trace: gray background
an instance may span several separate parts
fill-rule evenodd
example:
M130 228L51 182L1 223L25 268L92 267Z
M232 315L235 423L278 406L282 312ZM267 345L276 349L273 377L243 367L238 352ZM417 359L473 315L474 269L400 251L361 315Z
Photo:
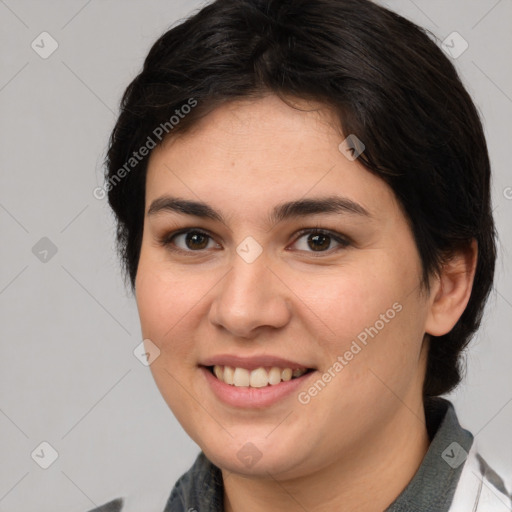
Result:
M152 43L165 29L200 5L197 1L54 0L50 1L0 0L0 140L2 145L0 195L1 254L0 281L1 334L0 383L0 511L25 512L82 511L137 489L171 488L177 478L190 467L199 449L184 433L159 394L148 369L135 358L132 351L141 341L136 305L122 282L114 250L113 222L105 201L93 198L92 190L102 183L102 160L121 94L140 67ZM494 170L493 193L496 219L501 238L496 289L490 300L484 324L470 351L467 380L450 398L455 402L462 425L471 430L495 467L502 470L512 461L512 386L510 329L512 313L512 278L510 270L512 191L510 160L512 105L512 0L401 0L385 2L389 7L433 31L441 40L457 30L470 46L455 62L483 116ZM43 440L49 442L60 455L48 469L42 469L30 456ZM60 46L45 60L30 45L45 30ZM58 252L38 255L33 248L43 236L49 238Z

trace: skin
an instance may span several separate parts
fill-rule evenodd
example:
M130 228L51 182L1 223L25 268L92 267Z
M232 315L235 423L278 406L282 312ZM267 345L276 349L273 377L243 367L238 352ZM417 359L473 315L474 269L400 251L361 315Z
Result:
M161 354L150 366L161 394L187 433L223 472L225 511L332 510L381 511L391 504L415 474L428 448L422 394L429 334L439 335L450 331L468 302L476 263L476 247L454 255L438 276L432 276L430 294L422 290L420 258L406 219L391 189L358 162L349 160L337 147L345 139L328 107L295 99L293 108L272 94L260 98L226 103L202 119L192 130L171 138L152 152L148 166L144 230L136 283L136 297L143 335L158 347ZM295 393L274 405L259 409L235 408L217 400L197 365L206 358L221 353L242 355L273 354L316 369L318 378L349 348L360 332L376 323L397 302L403 309L306 405L300 403ZM324 213L270 223L267 216L275 205L288 201L334 195L346 197L367 209L369 216L346 213ZM164 195L205 202L223 215L225 223L164 210L148 216L151 202ZM163 237L183 228L207 230L210 237L188 245L183 235L173 239L177 253L159 242ZM328 237L317 247L309 234L298 234L301 229L318 227L338 233L352 241L347 247ZM262 255L249 264L235 250L248 235L261 245ZM261 459L250 468L241 462L236 453L249 441L261 452Z

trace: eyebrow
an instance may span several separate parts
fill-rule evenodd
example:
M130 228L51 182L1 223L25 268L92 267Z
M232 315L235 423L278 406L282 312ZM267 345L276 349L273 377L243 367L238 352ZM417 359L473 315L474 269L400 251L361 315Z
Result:
M271 225L282 221L288 219L328 213L346 213L372 218L372 215L361 205L348 198L337 196L329 196L325 197L301 199L280 204L274 207L269 216L269 221ZM156 199L152 202L146 215L150 216L162 212L172 212L204 218L226 223L221 213L212 208L211 206L203 202L183 199L166 195Z

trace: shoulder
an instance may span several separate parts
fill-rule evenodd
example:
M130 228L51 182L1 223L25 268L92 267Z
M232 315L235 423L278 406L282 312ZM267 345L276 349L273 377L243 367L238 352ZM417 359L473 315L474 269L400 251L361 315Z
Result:
M198 455L192 467L177 480L172 489L161 489L130 493L88 511L89 512L181 512L192 510L200 505L204 505L205 509L214 510L222 510L221 504L223 497L222 477L219 469L211 463L202 451Z
M123 510L124 499L122 498L118 498L93 509L92 509L87 512L122 512Z
M161 490L163 491L139 492L114 499L100 506L90 510L87 512L139 512L142 510L145 512L164 512L171 490Z
M500 474L492 468L492 463L481 454L478 446L474 444L467 455L451 507L449 512L466 512L470 510L476 512L510 512L512 508L512 469Z

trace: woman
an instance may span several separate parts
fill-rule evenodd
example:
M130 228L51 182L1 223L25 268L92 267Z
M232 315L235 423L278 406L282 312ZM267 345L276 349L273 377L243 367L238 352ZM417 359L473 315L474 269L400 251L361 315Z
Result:
M160 511L330 510L387 511L510 510L510 489L477 452L472 434L460 426L452 404L439 396L455 388L461 380L459 357L479 325L493 279L496 248L490 197L490 167L482 126L474 106L449 59L421 29L396 14L365 0L217 0L162 36L151 49L142 70L123 95L122 110L110 140L105 190L117 219L119 251L137 301L148 363L162 396L201 452L192 468L150 508L149 501L140 509ZM127 511L136 502L121 498L98 509Z

